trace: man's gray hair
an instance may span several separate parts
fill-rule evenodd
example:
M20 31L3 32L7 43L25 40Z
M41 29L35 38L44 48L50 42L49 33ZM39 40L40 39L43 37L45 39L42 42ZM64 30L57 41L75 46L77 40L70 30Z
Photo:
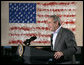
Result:
M49 17L54 19L54 22L58 22L59 27L61 25L60 21L61 21L59 16L55 15L50 15Z

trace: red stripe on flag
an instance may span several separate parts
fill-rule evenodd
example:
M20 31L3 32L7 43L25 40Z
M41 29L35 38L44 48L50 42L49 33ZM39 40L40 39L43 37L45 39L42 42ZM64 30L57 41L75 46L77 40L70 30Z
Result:
M19 43L22 44L23 43L22 40L13 40L9 41L9 44L15 44ZM32 43L50 43L50 41L32 41Z
M55 5L67 5L74 4L75 5L77 3L73 2L69 3L71 2L59 2L61 3L55 2L50 2L48 3L38 3L36 4L45 6L52 5L50 6Z
M47 21L43 20L45 21L37 21L37 23L47 23Z
M47 30L45 31L50 30L48 27L30 27L32 28L28 27L11 27L10 30L20 30L29 31L33 29L42 30Z
M76 29L77 28L67 28L74 32Z
M66 24L75 24L75 21L65 21L67 22L62 21ZM45 23L46 25L47 21L45 20L43 21L37 21L37 23Z
M66 17L75 17L77 15L59 15L59 17L63 17L61 16ZM36 16L41 17L49 17L49 15L48 14L44 15L39 14ZM58 15L58 14L57 13L57 15Z
M75 22L74 21L70 21L70 22L67 21L63 23L68 24L75 24Z
M75 28L70 29L73 31L74 31L77 29Z
M33 43L50 43L50 41L33 41Z
M28 36L35 36L46 37L50 37L50 34L39 34L41 33L37 34L36 33L26 34L15 34L9 33L9 36L25 36L23 35Z
M16 43L17 44L18 43L22 44L22 40L16 40L18 41L12 40L8 42L10 43L8 44L13 44L11 43L15 44Z
M77 9L43 9L37 8L38 13L40 11L51 11L55 12L60 11L58 12L63 11L75 11Z

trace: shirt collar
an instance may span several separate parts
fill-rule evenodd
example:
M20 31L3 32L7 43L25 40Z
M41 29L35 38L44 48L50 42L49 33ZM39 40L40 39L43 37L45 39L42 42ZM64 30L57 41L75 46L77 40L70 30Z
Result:
M55 33L58 33L61 27L61 26L54 32L53 31L53 35Z

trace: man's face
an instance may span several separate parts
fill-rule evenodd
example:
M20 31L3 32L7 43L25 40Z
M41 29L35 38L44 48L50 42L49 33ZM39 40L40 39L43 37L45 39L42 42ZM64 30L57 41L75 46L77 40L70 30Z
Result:
M54 22L53 18L48 18L47 22L48 20L48 27L49 27L51 31L55 31L58 27L58 22Z

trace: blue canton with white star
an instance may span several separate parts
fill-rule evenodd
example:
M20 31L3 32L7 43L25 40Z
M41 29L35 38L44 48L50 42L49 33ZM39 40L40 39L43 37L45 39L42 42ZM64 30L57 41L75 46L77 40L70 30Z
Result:
M9 3L9 23L36 23L36 3Z

